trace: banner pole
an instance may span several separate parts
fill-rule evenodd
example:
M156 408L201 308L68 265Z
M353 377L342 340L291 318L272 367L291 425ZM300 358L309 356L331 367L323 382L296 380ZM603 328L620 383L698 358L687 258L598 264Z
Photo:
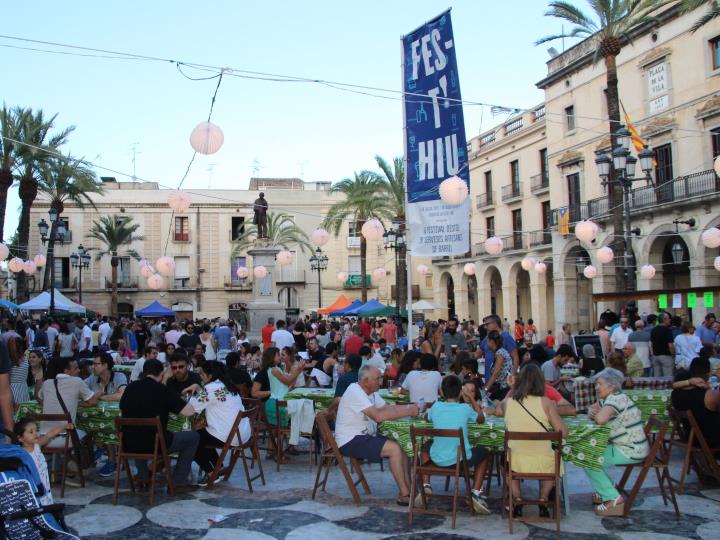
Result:
M405 250L407 282L406 291L407 307L406 307L408 323L407 327L408 351L412 350L413 346L412 303L412 281L413 275L412 266L411 229L409 219L409 206L408 177L407 173L408 167L407 128L407 122L405 102L405 96L403 93L403 99L401 103L403 122L403 149L404 147L403 162L405 207L404 211L405 215ZM405 64L404 43L404 35L400 39L401 49L401 87L404 93L406 91L405 85L404 68Z

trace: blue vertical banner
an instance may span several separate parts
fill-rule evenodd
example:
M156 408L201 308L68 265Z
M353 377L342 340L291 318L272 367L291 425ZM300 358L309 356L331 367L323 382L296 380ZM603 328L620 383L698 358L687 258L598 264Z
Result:
M465 128L450 11L450 9L402 38L406 176L408 202L407 215L410 231L410 246L414 255L441 256L466 254L470 245L470 203L469 196L461 205L449 206L441 200L438 190L441 181L456 175L469 185Z

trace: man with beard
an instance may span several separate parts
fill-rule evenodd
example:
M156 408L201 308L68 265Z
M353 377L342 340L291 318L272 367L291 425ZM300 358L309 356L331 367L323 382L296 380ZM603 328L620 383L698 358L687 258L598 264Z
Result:
M468 348L464 335L457 332L459 324L457 318L452 318L447 323L446 331L443 336L443 347L445 354L449 356L453 352L460 350L467 350Z

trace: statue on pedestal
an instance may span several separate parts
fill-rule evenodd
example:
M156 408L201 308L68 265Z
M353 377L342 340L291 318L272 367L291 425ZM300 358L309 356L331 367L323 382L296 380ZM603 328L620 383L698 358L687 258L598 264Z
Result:
M268 202L264 197L264 192L259 192L259 198L255 200L253 205L254 217L253 223L257 226L258 239L268 239L267 230L267 218Z

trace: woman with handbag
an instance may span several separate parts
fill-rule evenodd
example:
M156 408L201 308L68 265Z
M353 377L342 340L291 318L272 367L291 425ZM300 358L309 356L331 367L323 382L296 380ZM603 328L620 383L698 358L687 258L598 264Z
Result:
M558 431L562 433L563 438L567 438L568 431L558 412L557 408L551 400L545 397L545 381L541 370L535 363L528 363L522 367L514 382L512 397L507 400L504 414L507 431L538 432ZM555 460L554 451L549 441L510 441L508 444L512 454L511 462L513 471L521 473L553 473L555 469ZM541 481L539 501L548 501L550 492L554 486L552 481ZM510 487L511 496L519 498L521 493L520 482L515 479ZM541 517L549 517L549 511L546 503L539 506ZM521 516L522 507L515 505L515 517Z
M230 379L226 366L219 361L208 361L198 367L197 371L203 383L202 388L195 384L184 390L189 393L195 392L188 402L198 414L205 412L204 422L195 422L194 428L201 437L193 460L199 465L203 473L197 484L206 487L210 473L215 468L218 457L217 450L206 445L211 444L224 445L230 435L233 426L239 412L244 410L240 393ZM249 418L243 418L238 429L243 443L248 441L251 436L251 428ZM235 436L234 445L241 444Z

